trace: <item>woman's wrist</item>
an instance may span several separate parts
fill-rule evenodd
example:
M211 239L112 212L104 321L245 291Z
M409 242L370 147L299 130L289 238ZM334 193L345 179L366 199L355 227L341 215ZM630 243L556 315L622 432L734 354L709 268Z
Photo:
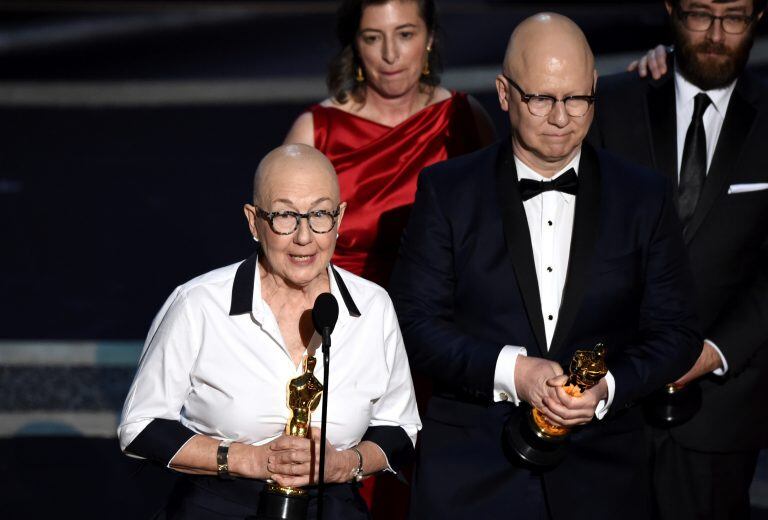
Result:
M364 459L361 451L358 446L356 446L351 448L351 450L355 456L353 469L351 475L351 480L358 481L362 480L364 473L363 469L364 463Z
M358 466L358 458L353 449L347 449L338 452L342 459L342 463L340 466L339 472L336 478L336 482L348 482L353 480Z
M229 466L231 474L241 477L267 480L268 474L266 467L266 457L262 454L266 446L255 446L242 443L232 443L229 449Z

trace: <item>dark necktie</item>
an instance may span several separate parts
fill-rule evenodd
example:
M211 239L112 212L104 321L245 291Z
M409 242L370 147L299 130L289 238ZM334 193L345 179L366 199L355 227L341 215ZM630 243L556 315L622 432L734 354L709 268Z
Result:
M703 120L703 115L712 100L704 93L698 93L694 99L694 109L691 121L686 134L680 173L678 192L678 213L683 225L687 225L694 212L706 178L706 163L707 155L705 130Z
M574 169L572 168L552 181L539 181L528 179L520 179L518 184L523 202L546 191L558 191L572 195L576 195L578 188L578 177Z

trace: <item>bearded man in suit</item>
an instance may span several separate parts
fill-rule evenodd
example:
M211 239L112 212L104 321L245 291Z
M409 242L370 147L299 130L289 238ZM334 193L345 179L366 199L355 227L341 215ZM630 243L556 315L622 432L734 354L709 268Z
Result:
M672 184L697 291L696 305L704 338L703 349L695 366L674 384L700 386L702 406L689 422L667 429L652 427L653 482L659 516L664 519L740 519L749 517L749 490L760 448L768 446L768 409L762 401L762 392L768 379L768 217L768 155L764 152L768 129L768 89L745 69L757 25L765 10L766 0L677 0L665 2L675 40L669 66L672 71L661 78L640 80L634 73L602 78L591 141L632 161L664 172Z
M511 135L486 149L427 168L420 177L416 200L390 287L413 369L432 379L435 387L426 412L412 496L411 518L494 518L506 515L521 519L647 519L650 513L642 414L636 402L655 389L687 372L702 347L691 302L691 285L681 231L664 177L632 165L583 143L592 119L596 74L593 55L581 30L569 18L544 12L525 20L513 31L497 85L500 107L509 114ZM566 458L556 468L545 470L522 466L508 448L503 432L506 423L527 412L526 403L539 408L552 423L573 428ZM580 397L571 397L562 388L567 377L562 373L577 349L590 348L600 341L607 346L607 376Z

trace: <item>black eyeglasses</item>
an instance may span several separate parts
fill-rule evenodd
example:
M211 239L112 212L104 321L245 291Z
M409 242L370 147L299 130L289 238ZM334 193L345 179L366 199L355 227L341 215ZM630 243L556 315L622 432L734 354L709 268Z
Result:
M505 74L502 73L503 77L519 92L522 101L527 105L529 112L533 115L542 117L550 114L556 102L563 101L566 112L569 116L576 117L583 117L588 111L590 107L594 102L596 97L593 92L591 95L581 95L567 96L561 99L549 95L535 94L528 94L513 80Z
M256 207L258 216L268 222L273 232L282 235L289 235L293 233L298 229L301 219L307 219L310 228L314 233L323 234L330 232L336 225L337 218L340 213L340 205L335 211L317 210L304 213L300 213L293 211L284 211L268 212L259 207Z
M704 32L710 29L715 20L719 20L722 28L725 33L732 34L743 34L755 19L755 15L734 15L716 16L704 11L690 11L682 10L679 6L675 9L677 17L682 21L685 28L691 31L698 32Z

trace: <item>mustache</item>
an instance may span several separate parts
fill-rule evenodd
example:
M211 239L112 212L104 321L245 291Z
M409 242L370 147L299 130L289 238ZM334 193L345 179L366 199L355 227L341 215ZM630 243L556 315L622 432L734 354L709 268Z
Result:
M724 55L728 54L728 50L724 44L712 42L705 42L695 46L693 50L696 52L708 53L715 54Z

